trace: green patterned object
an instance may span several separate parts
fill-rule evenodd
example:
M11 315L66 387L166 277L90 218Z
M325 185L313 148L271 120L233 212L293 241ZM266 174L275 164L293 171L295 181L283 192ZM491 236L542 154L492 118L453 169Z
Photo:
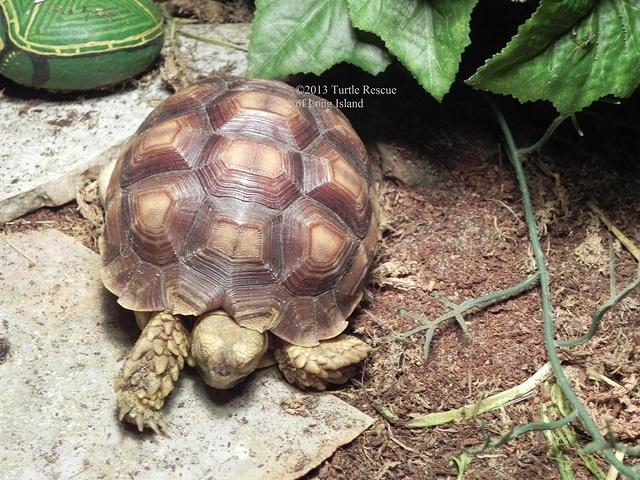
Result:
M0 0L0 74L5 76L23 85L54 90L83 90L107 86L135 76L144 71L155 61L161 50L163 38L163 27L162 16L151 0L47 0L36 2L32 0Z

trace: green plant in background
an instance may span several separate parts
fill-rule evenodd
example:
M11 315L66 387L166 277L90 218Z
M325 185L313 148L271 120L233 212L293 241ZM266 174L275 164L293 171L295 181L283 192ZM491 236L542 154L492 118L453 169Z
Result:
M258 0L251 35L249 53L249 71L254 76L273 78L281 77L294 73L309 73L320 74L336 64L343 62L351 63L375 75L386 69L390 62L390 58L386 52L378 47L359 39L351 24L347 2L343 0Z
M256 0L256 12L249 47L249 73L256 77L278 78L297 73L321 73L341 62L348 62L372 74L378 74L387 67L393 55L406 67L426 91L439 101L449 91L459 69L462 53L470 42L470 19L477 0ZM630 96L640 83L640 2L636 0L542 0L534 14L525 22L505 48L487 61L466 83L478 89L513 96L521 101L546 100L552 102L560 114L569 115L581 110L599 98L610 95L622 98ZM369 41L362 32L377 36L379 41Z
M471 77L467 82L475 87L497 93L514 95L519 101L544 100L551 101L560 113L567 115L581 110L600 98L609 95L623 98L631 95L640 82L640 3L636 0L593 0L571 1L543 0L536 12L521 28L504 50L492 58Z

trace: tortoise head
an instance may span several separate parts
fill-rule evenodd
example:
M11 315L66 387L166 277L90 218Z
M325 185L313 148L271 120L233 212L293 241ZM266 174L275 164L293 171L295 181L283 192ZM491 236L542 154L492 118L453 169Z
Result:
M222 310L218 310L199 316L192 332L192 341L191 352L203 380L210 386L220 389L227 389L236 385L256 368L268 348L268 339L267 332L263 333L238 325L231 316Z

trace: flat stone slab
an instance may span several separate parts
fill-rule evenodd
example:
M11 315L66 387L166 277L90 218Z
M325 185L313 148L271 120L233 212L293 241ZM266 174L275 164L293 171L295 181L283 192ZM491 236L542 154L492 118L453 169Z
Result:
M15 479L100 479L133 478L138 480L189 479L295 479L316 466L338 447L352 440L372 423L371 418L331 394L306 394L288 385L274 367L257 372L232 391L221 392L207 388L194 370L187 368L166 406L166 416L172 424L171 438L137 431L120 423L115 416L115 397L111 386L126 353L139 333L130 313L121 309L101 285L98 274L99 256L58 231L48 230L0 237L0 451L0 477ZM1 240L6 239L29 260Z
M130 136L153 108L169 95L158 74L149 82L115 93L93 93L79 97L68 95L45 95L41 92L26 90L28 97L15 97L9 90L0 96L0 173L0 223L12 220L40 207L61 205L74 199L77 191L115 154L119 145ZM241 75L247 70L246 52L222 47L180 36L180 55L184 58L190 73L195 79L207 76L220 69L228 68L230 73ZM180 29L198 35L211 37L237 44L247 45L250 28L249 24L223 24L219 25L183 25Z

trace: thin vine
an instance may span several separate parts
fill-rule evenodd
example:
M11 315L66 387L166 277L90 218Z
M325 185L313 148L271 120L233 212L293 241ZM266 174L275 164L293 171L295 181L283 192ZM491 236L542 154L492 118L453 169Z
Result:
M402 316L406 316L415 320L423 325L399 334L392 334L384 339L390 339L403 340L415 334L427 331L424 343L423 352L423 357L427 359L436 326L452 318L456 319L462 330L466 333L468 329L463 314L475 308L485 308L494 304L519 295L539 282L540 275L536 272L521 282L511 287L473 299L464 302L460 304L456 304L440 295L434 297L452 309L434 320L430 320L424 316L416 313L407 311L403 309L399 309L398 313Z
M526 433L536 431L553 430L561 428L567 425L578 417L578 411L572 410L569 414L559 419L552 422L545 422L531 423L520 426L512 426L508 432L497 440L493 440L491 436L486 429L482 429L486 440L480 446L473 449L462 449L467 453L475 455L479 454L490 448L497 448L518 437Z

